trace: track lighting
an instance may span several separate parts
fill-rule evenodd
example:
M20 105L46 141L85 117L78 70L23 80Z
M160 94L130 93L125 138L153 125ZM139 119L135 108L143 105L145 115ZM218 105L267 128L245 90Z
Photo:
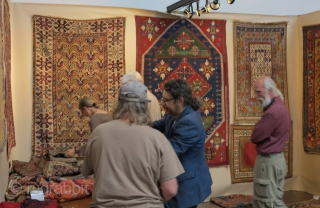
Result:
M203 7L202 9L201 7L200 14L204 13L208 12L206 13L210 12L210 7L208 11L207 7Z
M197 1L200 1L198 0L179 0L179 1L173 4L168 6L167 8L167 12L170 13L173 11L185 6L189 5Z
M204 13L210 13L210 9L217 10L220 8L220 0L205 0L205 6L200 9L199 6L199 4L200 0L179 0L179 1L167 7L167 12L171 13L173 11L178 9L182 7L188 6L189 7L182 12L187 16L188 20L189 19L195 14L198 16L199 16ZM234 0L226 0L228 4L232 4L236 1ZM194 13L192 4L195 3L196 3L196 8Z
M189 9L185 9L184 12L187 16L188 20L189 19L193 16L193 7L191 3L188 8Z
M211 12L210 11L210 5L209 0L206 0L205 8L204 6L201 10L202 13L206 12L207 13Z
M201 11L199 7L199 0L195 3L197 3L197 8L195 13L199 16L201 15Z
M220 5L219 0L213 0L211 4L210 5L211 9L215 10L219 9Z

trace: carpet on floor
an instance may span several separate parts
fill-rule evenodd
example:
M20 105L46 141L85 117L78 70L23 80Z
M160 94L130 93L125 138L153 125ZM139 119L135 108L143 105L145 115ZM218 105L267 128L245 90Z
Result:
M297 203L287 204L288 208L316 208L320 207L320 200L312 199L307 201Z
M230 195L215 197L210 198L210 201L215 204L221 207L226 208L250 208L252 207L253 197L252 195L232 194ZM320 207L320 200L311 199L306 201L294 203L287 204L288 208L316 208Z

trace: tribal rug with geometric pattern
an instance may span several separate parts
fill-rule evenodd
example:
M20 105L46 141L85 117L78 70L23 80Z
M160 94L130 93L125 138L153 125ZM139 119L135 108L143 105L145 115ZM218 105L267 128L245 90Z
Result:
M258 77L263 76L268 76L272 78L283 95L285 104L289 107L288 96L287 71L286 58L287 24L286 22L269 23L255 23L235 21L234 24L234 57L235 69L234 73L235 77L235 109L234 124L253 124L257 122L262 115L262 109L259 105L254 96L253 84Z
M320 25L315 25L311 26L307 26L303 27L303 138L304 152L312 154L320 154L320 128L319 124L320 112L320 93L319 95L320 89Z
M229 108L227 54L226 45L226 20L202 19L174 19L136 16L137 64L137 70L142 74L145 84L152 93L157 97L160 102L164 85L168 81L175 78L184 78L189 84L193 91L193 96L203 99L204 105L200 110L203 123L207 133L207 136L204 150L206 155L208 165L215 167L229 164L229 155L228 151L229 137ZM162 108L162 116L164 112Z
M231 128L230 153L230 162L231 182L232 184L236 183L251 182L253 181L253 173L254 165L256 157L256 146L251 141L251 135L255 125L232 125ZM292 127L291 129L291 133L286 143L285 149L283 153L286 161L287 171L286 178L292 177L293 163L293 154L292 139L293 141L292 132Z
M82 117L78 109L78 102L83 97L91 97L96 101L99 107L108 111L112 110L117 100L117 95L121 78L125 71L124 47L125 23L125 18L112 18L89 20L73 20L60 18L40 16L34 15L33 20L34 76L33 99L33 151L34 155L42 155L47 152L52 152L65 151L66 149L85 144L90 133L90 129L88 123L89 119Z

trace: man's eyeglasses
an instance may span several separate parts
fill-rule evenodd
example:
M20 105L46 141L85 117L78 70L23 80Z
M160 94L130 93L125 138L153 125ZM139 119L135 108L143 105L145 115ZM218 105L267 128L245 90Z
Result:
M162 98L162 102L165 103L174 99L175 98L166 99Z

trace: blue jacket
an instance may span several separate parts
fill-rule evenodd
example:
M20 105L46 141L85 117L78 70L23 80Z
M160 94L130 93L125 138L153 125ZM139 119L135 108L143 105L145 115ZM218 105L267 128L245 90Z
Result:
M206 160L204 151L204 147L206 135L206 132L202 123L200 112L193 110L192 106L187 106L183 111L175 122L172 128L171 127L174 121L174 116L167 114L163 119L153 122L153 127L163 133L168 139L180 160L184 168L185 172L177 177L179 187L177 195L167 202L166 203L166 207L171 208L185 208L193 206L203 202L211 193L212 180Z

